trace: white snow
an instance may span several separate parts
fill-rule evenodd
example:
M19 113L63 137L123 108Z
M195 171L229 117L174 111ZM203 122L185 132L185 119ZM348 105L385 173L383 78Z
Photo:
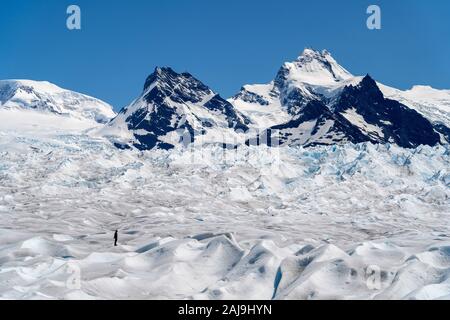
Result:
M240 99L232 98L228 100L236 109L252 121L249 127L256 130L266 129L279 124L289 121L291 117L283 106L282 106L278 97L274 97L272 93L273 87L273 83L263 85L247 85L243 88L248 92L257 94L270 103L267 105L262 105L255 103L247 102Z
M300 57L296 61L285 63L285 67L289 70L288 82L295 86L306 84L318 86L324 86L336 83L337 82L347 80L353 77L353 75L337 63L333 57L326 51L320 52L310 49L305 49Z
M10 110L4 109L0 109L1 129L6 138L18 131L31 136L36 135L41 137L45 135L49 135L53 136L59 133L79 133L85 130L90 130L96 128L100 128L102 125L92 120L67 117L61 117L55 114L49 113L44 113L34 110L24 110L16 109Z
M47 113L57 114L63 116L75 118L81 120L95 120L96 122L105 123L115 116L115 113L110 105L95 98L75 92L63 89L51 83L44 81L18 80L0 80L0 109L27 110L35 110Z
M2 110L0 117L8 120L0 122L0 298L7 299L266 299L444 299L450 297L450 227L448 223L450 212L450 150L447 145L406 150L397 147L367 144L308 148L285 148L245 147L234 151L211 146L204 149L142 152L116 150L107 140L91 136L92 130L76 130L73 123L64 124L54 132L41 127L56 126L52 119L38 125L44 118L22 121L24 112ZM112 247L114 229L119 229L119 247Z
M441 90L435 89L429 86L414 86L411 90L402 91L382 84L378 84L381 90L386 97L398 101L407 106L415 110L434 123L441 123L450 128L450 90Z
M364 117L357 113L356 109L354 108L350 108L341 113L345 118L361 130L362 132L366 133L374 138L383 138L384 134L381 128L377 126L370 124L365 121Z

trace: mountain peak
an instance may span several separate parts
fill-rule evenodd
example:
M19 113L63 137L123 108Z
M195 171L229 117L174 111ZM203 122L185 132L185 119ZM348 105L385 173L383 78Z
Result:
M235 131L248 129L246 125L249 121L234 109L233 105L223 99L202 82L187 72L178 73L169 67L156 67L153 73L147 78L144 88L144 92L128 106L122 109L117 117L111 121L108 130L108 135L121 147L133 145L138 149L147 150L154 148L171 149L178 145L191 142L200 137L209 139L208 142L216 142L216 137L220 137L224 134L229 135L236 135ZM184 133L180 138L180 131Z
M273 124L274 112L280 115L280 124L271 125L271 129L280 130L281 144L310 146L316 144L329 144L351 142L356 143L368 141L376 143L394 143L403 147L414 147L421 144L435 145L441 141L450 141L450 128L435 126L423 116L397 101L384 97L386 86L380 85L368 74L363 77L356 77L340 66L327 50L320 51L307 47L296 60L283 64L274 80L268 84L245 86L243 90L231 100L238 110L259 125ZM428 101L430 96L436 97L438 93L429 88L422 88L404 92L404 97L412 97L416 100ZM442 101L448 101L448 93L439 91Z
M305 48L302 53L297 59L297 61L302 61L316 59L327 59L327 57L331 57L332 58L331 54L326 50L325 49L321 51L317 50L313 48Z
M154 71L156 73L159 75L170 74L175 74L175 71L170 67L165 66L161 67L157 66Z
M156 66L154 72L155 74L160 77L169 76L175 77L180 75L186 77L191 77L193 76L189 73L188 72L178 73L172 69L173 68L166 66L162 67Z
M286 63L283 66L280 71L283 78L291 82L303 83L311 85L327 85L346 80L353 77L353 75L340 65L336 61L327 50L320 51L310 48L306 48L300 56L295 61Z
M367 86L377 86L377 84L375 80L368 74L366 74L363 78L360 83L360 85Z
M154 69L153 73L148 76L145 82L144 87L144 91L146 91L150 86L156 82L170 82L171 79L175 79L180 75L171 68L169 67L159 67L159 66Z
M147 100L151 100L156 99L160 104L160 100L169 97L177 102L182 101L189 101L195 103L199 102L207 96L211 96L215 94L211 89L189 73L186 72L182 73L178 73L169 67L156 67L153 73L148 76L145 82L143 94Z
M384 100L384 96L382 92L378 86L378 83L368 74L363 77L359 83L352 84L346 85L341 95L341 98L347 99L348 96L353 96L358 95L359 97L363 96L371 101L379 101Z
M365 92L373 94L378 96L383 97L383 94L379 88L377 83L368 73L361 81L358 86L359 88L364 90Z

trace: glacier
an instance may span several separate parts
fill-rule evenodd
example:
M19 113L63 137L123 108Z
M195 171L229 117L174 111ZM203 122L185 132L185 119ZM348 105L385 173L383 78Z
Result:
M214 145L149 151L119 150L106 139L95 135L88 125L80 131L72 120L54 130L58 123L32 117L23 125L23 111L2 111L1 118L9 120L0 124L0 298L5 299L450 299L450 228L448 223L450 202L449 145L426 146L407 150L391 144L379 145L368 143L327 146L274 148L247 146L230 151ZM119 246L114 248L112 236L115 229L119 229ZM37 129L38 122L43 127L51 126L47 131Z

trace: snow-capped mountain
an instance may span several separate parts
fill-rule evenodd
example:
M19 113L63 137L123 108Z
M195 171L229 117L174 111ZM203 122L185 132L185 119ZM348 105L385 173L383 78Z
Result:
M440 136L431 123L431 122L414 110L409 108L394 100L386 99L378 87L376 82L367 75L357 86L346 86L333 106L334 112L344 117L365 136L364 140L358 142L369 141L376 143L382 143L387 142L394 143L402 147L412 148L421 145L428 145L433 146L440 143Z
M357 83L359 79L357 79L334 60L330 53L326 51L320 52L309 49L305 49L302 55L296 61L284 63L278 72L274 80L268 84L245 85L240 92L229 100L236 108L253 120L250 125L259 129L281 124L285 121L289 121L294 116L311 101L321 101L336 95L346 84Z
M237 109L251 120L250 126L261 130L269 128L273 139L280 139L281 144L306 146L322 144L331 144L347 142L359 143L368 141L376 143L394 143L404 147L415 147L422 144L431 145L448 142L450 138L448 127L445 122L437 122L436 114L443 113L450 115L450 110L444 111L446 105L441 103L448 95L441 93L439 102L434 101L430 103L435 110L431 111L427 107L427 94L418 95L410 94L377 83L368 75L364 77L354 76L336 62L329 52L306 49L296 61L286 63L281 67L274 81L264 85L248 85L243 87L239 93L229 100ZM385 98L384 91L387 97L400 97L400 102ZM417 112L411 109L409 105L414 105ZM403 105L403 100L408 105ZM272 133L276 130L276 136Z
M147 78L142 95L119 112L118 116L111 121L103 130L104 134L115 140L116 145L123 146L133 145L139 149L151 149L155 147L163 149L171 149L180 142L189 143L200 137L204 142L215 143L225 143L224 138L231 137L240 131L246 131L249 120L235 110L233 106L214 92L207 86L188 73L177 73L170 68L158 68Z
M105 123L115 116L115 113L110 105L98 99L79 93L63 89L51 83L44 81L18 80L2 80L0 83L0 109L27 110L34 110L54 114L72 117L78 119L85 120L83 119L93 120L99 123Z
M146 80L142 94L123 110L101 130L101 134L108 137L119 147L127 148L131 146L144 150L156 148L171 149L177 145L195 142L231 145L253 141L261 144L299 146L305 146L368 142L377 143L391 143L408 148L449 142L450 93L429 88L417 87L410 91L401 91L378 83L369 76L355 76L338 64L328 51L321 52L311 49L307 49L294 61L283 64L273 81L267 84L245 85L239 93L227 101L189 73L177 73L170 68L157 68ZM260 133L248 133L249 128Z

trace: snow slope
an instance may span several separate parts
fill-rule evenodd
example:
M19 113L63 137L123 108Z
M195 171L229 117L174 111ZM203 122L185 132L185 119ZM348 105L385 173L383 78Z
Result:
M450 149L446 146L403 149L393 145L358 145L287 148L246 147L234 151L212 146L202 149L141 152L117 149L104 139L90 136L90 131L76 132L68 125L53 134L49 131L39 134L35 126L7 125L3 121L0 125L0 299L160 299L164 298L211 299L413 299L450 299L450 227L447 223L450 213ZM119 228L119 247L112 247L113 231Z
M450 128L450 90L441 90L435 89L429 86L414 86L411 90L402 91L394 88L379 84L381 90L386 97L396 100L409 107L417 111L434 123L441 123Z
M115 116L115 114L111 106L106 103L95 98L91 97L75 92L63 89L55 85L45 81L17 80L0 80L0 109L10 109L19 110L17 109L35 110L53 114L62 115L82 120L93 120L100 123L105 123Z
M10 110L6 109L0 109L1 128L3 133L2 139L7 139L9 135L14 135L19 130L31 136L36 135L37 137L50 136L61 133L62 134L79 134L85 131L90 131L94 129L100 129L102 125L92 120L72 118L73 117L62 117L56 114L45 113L35 110L28 110L14 109Z
M295 62L286 62L282 68L286 70L286 79L290 86L294 87L298 87L304 84L308 84L312 86L317 86L321 87L333 85L333 84L353 78L352 74L340 65L335 60L328 51L324 50L321 52L307 48L303 52Z

